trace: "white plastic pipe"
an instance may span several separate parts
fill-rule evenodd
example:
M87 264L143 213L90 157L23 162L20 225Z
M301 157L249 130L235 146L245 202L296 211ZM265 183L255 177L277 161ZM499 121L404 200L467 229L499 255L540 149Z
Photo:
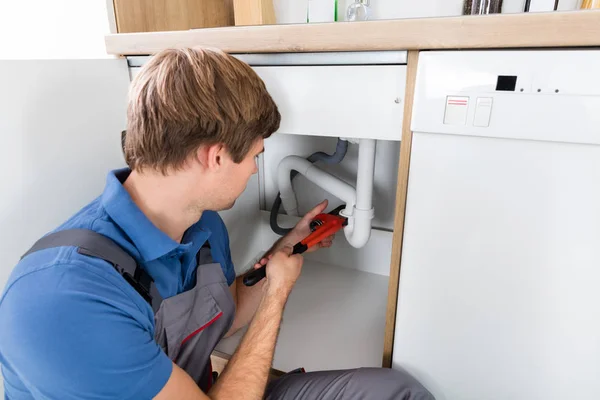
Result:
M336 196L345 202L348 210L352 210L356 200L356 193L353 187L340 179L329 174L302 157L294 156L288 156L281 161L278 168L278 184L283 207L286 211L288 215L298 216L298 207L296 198L293 189L290 174L293 170L297 171L312 182Z
M348 219L348 224L343 230L348 241L353 247L358 248L362 247L368 242L371 232L371 224L374 214L374 210L372 204L373 184L374 176L376 141L372 139L360 139L357 174L357 183L356 187L357 199L353 212L352 217ZM348 217L345 213L348 209L347 207L341 214Z
M348 224L344 229L345 236L350 244L356 248L362 247L368 242L371 232L371 223L374 213L372 202L376 141L372 139L361 139L359 143L359 152L356 190L345 182L320 169L305 159L297 156L289 156L283 159L279 165L277 178L282 204L288 215L298 216L298 207L290 176L292 170L297 171L312 182L343 200L346 204L346 208L340 214L348 218Z

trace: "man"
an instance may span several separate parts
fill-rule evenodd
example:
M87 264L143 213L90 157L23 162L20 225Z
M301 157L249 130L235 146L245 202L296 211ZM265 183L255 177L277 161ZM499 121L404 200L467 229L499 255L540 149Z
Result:
M103 194L38 243L23 258L14 271L0 300L0 355L7 399L259 399L263 397L285 303L300 273L303 257L291 254L290 247L309 233L309 220L326 208L326 201L304 216L291 233L279 241L261 263L267 265L267 278L252 288L245 287L235 276L231 260L227 230L216 211L230 208L244 190L251 175L257 172L255 159L263 150L263 141L279 128L280 115L265 86L249 66L219 51L183 49L163 51L151 60L132 84L128 109L128 124L124 150L128 169L110 172ZM360 370L288 375L268 386L267 398L340 398L343 392L346 398L429 398L428 392L406 374L390 370L368 369ZM223 374L214 383L209 358L220 338L250 323L249 328ZM332 237L319 244L330 247Z

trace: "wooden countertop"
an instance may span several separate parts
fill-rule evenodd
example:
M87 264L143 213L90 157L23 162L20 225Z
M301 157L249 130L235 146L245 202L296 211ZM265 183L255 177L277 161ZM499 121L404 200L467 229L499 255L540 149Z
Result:
M166 48L202 46L217 47L231 53L321 52L328 51L408 50L449 49L514 48L579 47L600 46L600 10L586 11L510 14L433 18L427 18L315 24L278 25L216 28L180 31L122 34L107 35L105 39L108 53L118 55L143 55L152 54Z

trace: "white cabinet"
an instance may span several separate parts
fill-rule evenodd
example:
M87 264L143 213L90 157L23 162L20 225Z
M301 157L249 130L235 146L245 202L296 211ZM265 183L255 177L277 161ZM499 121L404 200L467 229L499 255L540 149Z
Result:
M393 206L395 195L398 145L401 133L406 66L399 64L399 58L390 59L390 53L377 61L370 60L370 65L310 65L316 63L340 62L345 56L315 59L314 55L277 55L246 58L265 82L282 115L282 125L276 137L267 141L264 159L258 181L250 187L254 194L236 203L236 207L222 214L230 231L240 230L239 220L251 221L244 230L253 234L238 236L237 241L232 240L232 248L247 250L234 252L240 274L278 238L269 228L268 208L276 190L273 185L277 162L284 156L291 154L303 155L304 150L324 141L310 136L368 138L387 139L379 142L376 188L374 201L379 227L393 227ZM285 371L301 367L311 370L382 366L392 235L389 229L373 229L369 243L362 249L351 248L340 231L333 248L306 255L304 270L288 302L274 358L274 368ZM244 333L241 332L221 342L217 349L227 354L233 353ZM312 192L325 193L313 185L298 181L298 196L314 197ZM353 183L356 175L354 164L349 159L352 169L340 170L344 178ZM290 217L280 216L281 225L290 226L296 221ZM260 207L261 194L267 197L266 207ZM346 157L357 157L353 148ZM396 150L393 157L386 153L390 149Z

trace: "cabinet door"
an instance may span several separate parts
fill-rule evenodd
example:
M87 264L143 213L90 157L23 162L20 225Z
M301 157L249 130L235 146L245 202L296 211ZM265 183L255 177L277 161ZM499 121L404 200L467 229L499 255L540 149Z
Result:
M400 141L403 117L406 70L406 65L348 65L346 66L291 66L253 67L258 75L263 79L269 92L279 107L282 117L279 132L283 133L316 136L363 138Z

